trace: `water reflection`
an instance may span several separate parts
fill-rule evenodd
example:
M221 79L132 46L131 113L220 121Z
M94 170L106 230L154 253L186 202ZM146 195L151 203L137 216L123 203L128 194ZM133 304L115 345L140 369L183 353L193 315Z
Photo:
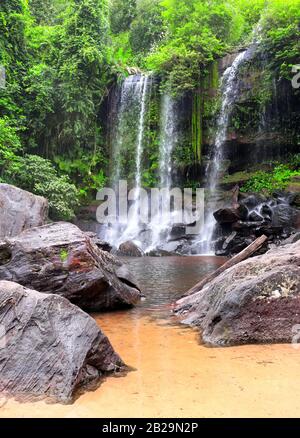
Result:
M156 319L164 319L170 317L170 304L180 297L206 275L216 269L227 260L221 257L207 256L185 257L169 257L125 258L130 270L136 278L146 298L136 308L131 311L132 317L151 316Z

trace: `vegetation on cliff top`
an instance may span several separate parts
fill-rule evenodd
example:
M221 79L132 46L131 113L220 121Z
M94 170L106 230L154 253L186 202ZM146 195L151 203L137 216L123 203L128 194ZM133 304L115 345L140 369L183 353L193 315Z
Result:
M300 0L98 0L2 0L0 6L0 65L6 70L6 86L0 89L0 176L2 181L11 182L40 194L53 193L53 216L69 218L74 214L74 207L90 193L106 182L108 154L105 129L105 102L112 85L126 74L128 66L155 71L162 79L163 87L177 95L198 90L200 82L210 71L213 60L250 41L253 28L260 22L261 43L270 55L272 65L283 77L290 77L292 63L299 63L299 40ZM192 146L196 155L200 154L199 127L194 123L195 140ZM40 173L31 172L33 162L50 178L43 178Z

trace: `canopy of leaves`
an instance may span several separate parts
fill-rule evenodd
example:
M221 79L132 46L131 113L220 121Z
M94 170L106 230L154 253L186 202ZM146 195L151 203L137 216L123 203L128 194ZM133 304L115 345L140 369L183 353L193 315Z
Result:
M164 88L177 95L198 91L202 79L206 77L213 61L226 53L249 43L253 38L254 28L259 36L262 50L269 55L269 69L286 78L290 77L292 64L299 64L299 42L300 0L42 0L0 0L0 65L6 69L6 87L0 89L0 175L3 180L11 178L11 170L15 164L17 170L16 183L23 187L49 196L52 200L50 191L66 199L69 206L76 205L78 190L84 198L105 184L108 172L105 127L107 116L106 101L110 91L120 77L124 77L130 66L153 71L160 76ZM69 212L64 207L52 204L54 215L71 216L72 206ZM41 174L37 176L34 184L30 181L33 162L36 167L41 166ZM47 161L39 162L37 156Z

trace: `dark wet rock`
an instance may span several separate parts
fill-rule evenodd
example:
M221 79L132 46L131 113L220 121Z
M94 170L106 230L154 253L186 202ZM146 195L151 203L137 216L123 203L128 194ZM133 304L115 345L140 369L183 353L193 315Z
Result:
M273 208L273 213L272 224L275 226L288 226L292 227L295 223L297 215L297 210L290 206L285 204L279 204Z
M269 216L267 217L271 218L273 214L273 210L272 209L268 204L263 204L261 208L261 213L265 216Z
M187 236L186 231L186 225L184 224L174 224L171 229L169 237L173 240L178 240L186 237Z
M188 234L187 231L187 227L191 227L195 226L195 221L194 223L188 224L180 223L182 224L175 224L173 225L169 234L168 237L169 240L179 241L183 239L190 240L190 239L194 239L195 235L193 234Z
M296 193L295 194L295 195L292 205L299 209L300 207L300 181L298 182L299 186L297 188L298 192Z
M102 251L111 252L113 248L111 244L110 243L100 239L96 233L90 232L86 232L86 235L97 245L98 249L99 247Z
M180 251L181 250L183 246L183 242L177 241L172 241L166 243L162 245L156 249L149 252L148 256L178 256Z
M253 233L254 228L260 227L262 226L262 222L240 221L238 221L232 225L232 229L233 231L237 231L241 233L243 233L243 235L248 235L246 234Z
M28 287L33 288L41 292L58 294L68 299L73 303L88 311L97 311L132 306L139 301L141 294L139 289L129 274L130 280L126 281L126 270L124 266L122 278L118 278L117 270L123 265L120 261L112 255L99 249L95 243L83 232L73 224L63 222L59 222L28 230L13 238L7 240L0 245L0 260L5 255L0 267L0 278L5 280L14 281Z
M246 207L250 211L254 209L261 204L266 201L265 197L262 196L257 194L252 194L250 195L242 195L242 196L240 200L240 204Z
M13 237L25 230L34 227L43 225L47 222L48 214L48 201L44 198L20 189L11 185L0 183L0 239L7 237Z
M250 221L256 222L260 222L264 220L264 217L259 214L255 211L254 211L249 214L248 219Z
M281 246L268 252L264 255L251 258L230 268L206 285L200 292L180 300L176 303L176 313L182 318L184 323L198 327L202 334L204 342L214 345L234 345L256 343L290 343L294 335L294 325L299 324L300 306L300 241L291 245Z
M240 206L236 208L230 207L220 209L214 213L214 216L216 220L219 224L234 223L238 221L247 217L248 212L246 208L242 206Z
M132 241L126 241L120 245L118 251L118 255L123 256L138 257L142 257L144 254L142 250L142 249L139 248L137 244Z
M286 191L278 191L273 193L273 195L276 200L278 204L284 204L289 205L293 204L296 194L297 193L294 193Z
M283 232L283 227L281 226L275 226L267 224L257 227L255 230L255 236L258 237L264 234L269 237L272 236L281 236Z
M33 401L37 399L46 398L56 402L70 403L78 392L98 384L100 377L109 372L114 372L124 367L122 360L114 351L108 339L101 331L94 320L87 314L64 298L53 294L49 295L25 288L15 283L0 280L0 317L1 337L0 360L0 392L8 396L13 396L22 401Z

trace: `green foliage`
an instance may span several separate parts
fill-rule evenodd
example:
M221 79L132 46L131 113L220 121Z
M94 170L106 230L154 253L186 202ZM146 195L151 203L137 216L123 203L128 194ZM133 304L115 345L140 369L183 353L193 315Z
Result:
M300 175L300 170L293 170L291 165L285 164L277 164L271 172L261 171L256 172L241 188L241 192L263 192L267 194L272 194L276 190L281 190L287 187L292 178L297 175Z
M230 45L237 42L241 36L243 23L241 15L237 14L233 6L224 1L217 1L213 2L206 0L200 2L196 0L166 0L162 2L164 9L163 15L167 28L166 37L156 52L149 55L148 60L148 67L155 71L160 72L164 75L167 88L177 94L181 94L189 90L193 90L199 87L200 77L204 75L206 66L216 58L221 56Z
M200 162L201 158L202 140L203 142L202 133L202 116L203 118L202 109L203 105L202 101L202 97L199 93L193 96L192 122L192 148L194 152L194 156L196 161Z
M300 153L299 153L290 157L288 162L291 169L295 170L299 170L300 168Z
M212 126L219 102L216 93L219 81L216 60L232 49L251 40L253 28L259 23L261 46L268 59L265 72L255 80L256 85L246 97L249 105L236 105L232 119L232 127L242 132L257 127L260 109L272 100L272 78L291 78L292 65L299 63L299 42L300 0L42 0L0 0L0 65L5 67L7 82L5 89L0 89L0 177L49 198L53 217L71 217L78 201L78 192L83 203L107 182L109 150L106 145L106 100L112 85L126 76L133 66L154 71L161 79L161 90L176 96L194 95L193 110L188 123L190 131L183 138L173 157L178 167L201 160L204 122ZM144 186L151 186L157 181L159 114L159 94L156 89L157 96L151 99L145 127L145 165L148 169L143 176ZM136 120L126 123L124 135L125 152L122 157L128 177L132 177L135 157L131 146ZM285 184L286 170L273 171L271 183L266 175L259 175L253 185L266 186ZM297 169L289 166L291 173Z
M162 13L161 0L140 0L138 4L136 17L133 21L130 28L130 42L133 52L139 54L145 54L153 50L158 43L163 39L165 31Z
M62 249L60 252L60 258L62 263L63 263L68 259L68 255L69 255L67 250L66 249Z
M67 176L59 176L51 161L47 160L35 155L25 155L25 157L19 157L7 167L3 175L3 180L8 183L13 184L21 188L29 191L35 194L43 196L49 200L50 217L54 219L71 219L74 215L74 210L79 204L78 192L75 186L72 184Z
M0 160L1 176L5 170L10 163L16 160L16 154L22 149L20 140L18 136L15 128L10 125L8 117L3 117L5 118L0 118Z
M272 60L272 67L279 70L282 77L291 78L292 65L299 62L300 44L299 34L300 10L300 0L273 0L268 2L267 8L265 10L261 20L263 49L267 52Z
M129 28L132 22L136 16L136 8L137 0L127 0L126 2L123 0L112 0L110 7L110 20L111 30L113 34L118 34L126 32Z

